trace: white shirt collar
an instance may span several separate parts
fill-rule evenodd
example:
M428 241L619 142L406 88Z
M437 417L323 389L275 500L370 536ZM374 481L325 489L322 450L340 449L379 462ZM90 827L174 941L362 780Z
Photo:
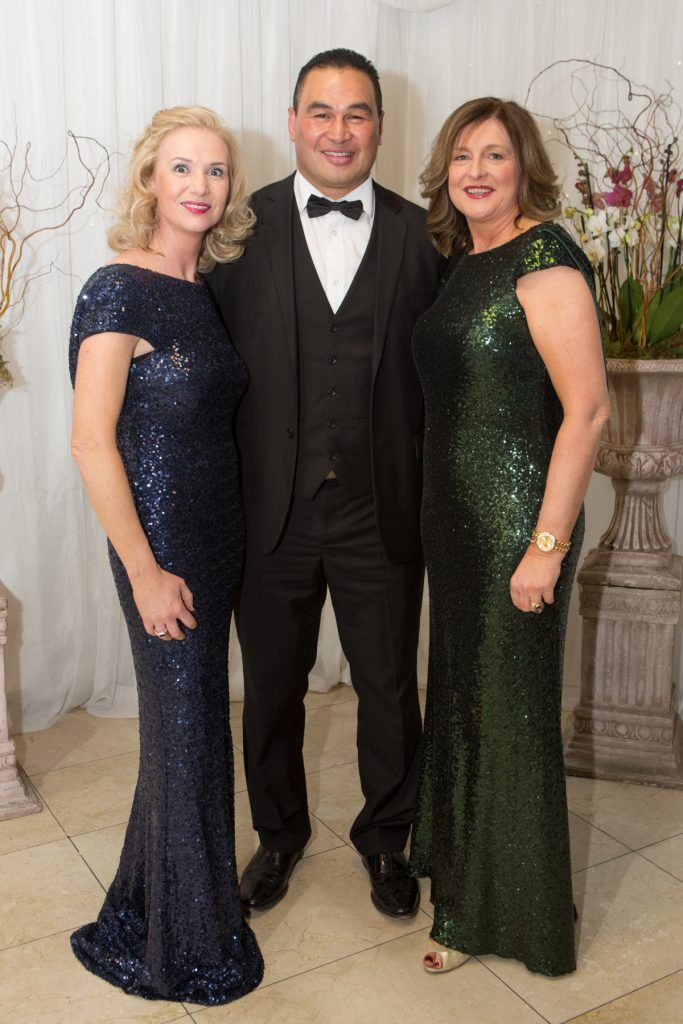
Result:
M367 215L371 221L374 214L375 197L372 178L368 177L365 181L351 192L342 197L344 201L362 200L363 205L363 216ZM300 214L304 212L308 199L311 194L322 196L321 191L314 186L297 170L294 179L294 191L296 204Z

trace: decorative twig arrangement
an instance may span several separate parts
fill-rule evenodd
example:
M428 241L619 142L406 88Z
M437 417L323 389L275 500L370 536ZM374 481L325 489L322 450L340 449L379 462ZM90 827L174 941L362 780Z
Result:
M98 140L69 132L65 154L58 168L46 178L38 178L32 173L30 161L31 143L27 143L21 149L17 138L12 144L0 138L0 386L12 386L12 374L2 351L2 338L19 323L24 310L27 291L31 284L51 270L51 263L36 270L25 270L29 254L34 251L36 240L40 235L61 230L84 208L90 196L98 206L110 171L110 153ZM70 154L74 154L79 173L79 183L69 189L58 203L46 206L33 206L33 196L45 182L53 179L65 168ZM94 159L86 157L83 152L85 143L91 143L97 155Z

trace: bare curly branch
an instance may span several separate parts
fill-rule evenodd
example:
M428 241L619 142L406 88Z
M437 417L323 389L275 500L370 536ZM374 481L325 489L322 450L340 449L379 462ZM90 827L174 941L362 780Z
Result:
M105 186L111 170L111 154L105 146L91 136L80 136L69 129L64 153L57 167L44 176L35 175L31 168L31 142L20 147L16 129L13 143L0 138L0 323L6 336L9 329L16 327L24 312L26 297L31 284L55 268L52 263L37 270L23 270L38 238L44 234L63 230L85 206L89 200L99 207ZM57 203L45 205L39 203L41 188L64 172L70 159L74 159L78 168L78 183L68 189ZM0 385L11 385L11 373L0 349ZM95 155L85 155L86 143Z

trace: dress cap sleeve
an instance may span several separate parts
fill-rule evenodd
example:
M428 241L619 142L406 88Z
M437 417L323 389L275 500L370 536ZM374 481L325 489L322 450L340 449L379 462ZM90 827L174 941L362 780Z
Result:
M154 344L155 328L154 319L151 315L149 291L134 272L136 268L123 265L112 264L100 268L91 276L82 289L77 300L71 326L69 354L69 366L72 382L74 382L79 348L84 339L90 336L109 332L127 334L137 337L143 337Z
M515 279L536 271L562 266L580 271L594 293L593 273L589 261L581 249L562 226L551 222L539 225L529 230L529 236L524 245L514 268Z

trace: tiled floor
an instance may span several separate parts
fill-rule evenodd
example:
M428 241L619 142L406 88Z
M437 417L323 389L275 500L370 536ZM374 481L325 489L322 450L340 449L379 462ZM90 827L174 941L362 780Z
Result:
M419 962L428 935L431 907L423 884L423 908L414 920L400 924L377 913L369 902L367 880L358 856L348 842L348 829L361 797L355 763L355 699L350 688L339 686L328 695L309 694L306 755L314 833L305 858L296 869L287 899L273 909L251 918L268 965L262 987L248 998L226 1007L207 1009L131 998L86 973L69 952L69 931L95 915L115 870L137 770L137 721L98 719L82 711L73 712L48 731L17 737L18 757L46 803L40 814L0 823L0 1024L163 1024L174 1021L219 1024L531 1024L573 1021L582 1024L683 1024L683 792L572 778L568 782L576 901L581 915L578 931L579 969L573 977L551 980L531 974L519 964L490 956L473 959L455 973L435 978L422 971ZM237 859L243 865L254 845L241 762L236 779ZM232 718L238 745L241 705L232 705Z

